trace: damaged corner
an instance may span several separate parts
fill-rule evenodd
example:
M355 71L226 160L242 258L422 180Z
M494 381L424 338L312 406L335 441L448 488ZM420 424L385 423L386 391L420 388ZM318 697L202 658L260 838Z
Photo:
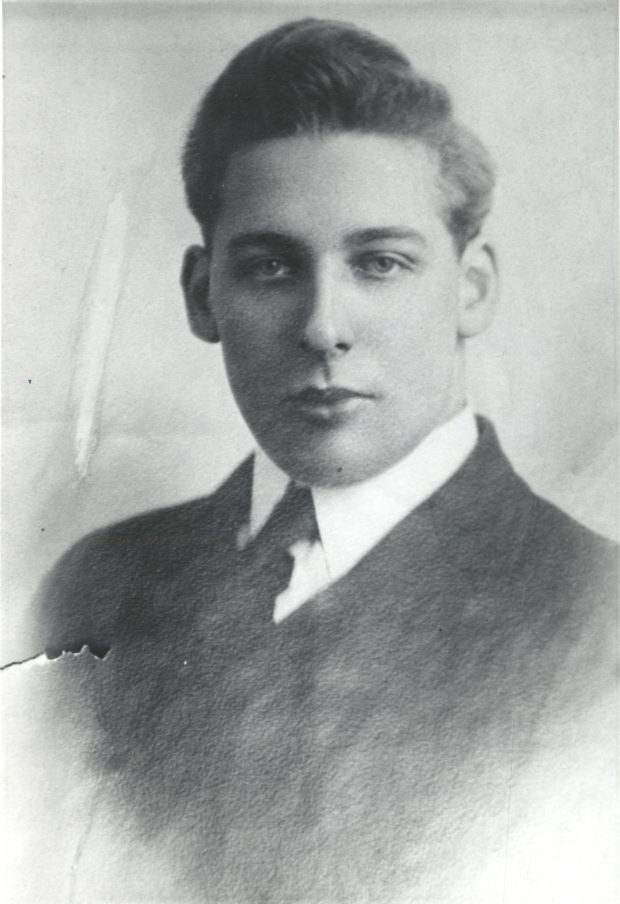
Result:
M110 651L111 647L107 645L82 643L82 644L68 645L62 648L49 648L24 659L10 662L0 666L0 671L5 671L22 666L46 665L51 662L90 657L100 661L105 661Z

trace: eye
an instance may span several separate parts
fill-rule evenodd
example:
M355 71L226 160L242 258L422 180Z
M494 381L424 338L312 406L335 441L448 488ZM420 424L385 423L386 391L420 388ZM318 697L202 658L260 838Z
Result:
M365 255L356 262L356 270L364 276L375 278L387 278L397 275L400 271L411 268L406 261L401 259L390 254L378 253L374 253Z
M257 259L251 260L246 263L246 272L254 278L260 280L275 280L289 277L292 269L288 263L281 258L277 257L264 257Z

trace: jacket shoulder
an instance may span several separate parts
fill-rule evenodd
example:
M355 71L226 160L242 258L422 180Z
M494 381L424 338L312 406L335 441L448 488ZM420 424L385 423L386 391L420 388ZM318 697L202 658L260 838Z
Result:
M237 532L246 518L250 485L250 460L246 460L213 494L169 507L152 510L99 529L85 536L64 554L45 578L34 601L36 629L35 646L53 657L66 650L77 651L85 644L97 655L103 655L109 649L120 609L148 598L153 588L190 566L199 557L208 569L210 559L216 562L218 550L234 541Z
M512 586L548 607L552 601L570 608L572 601L605 597L615 602L617 590L618 545L580 524L567 514L534 492L523 478L516 473L503 451L491 422L479 417L479 442L461 469L428 503L433 513L435 529L440 538L445 559L455 567L460 578L467 577L476 586L494 587L496 593L507 593Z
M618 566L620 547L616 542L591 530L545 499L532 493L533 500L530 519L530 528L525 539L525 552L533 558L539 558L545 568L573 574L584 570L597 572L614 571Z

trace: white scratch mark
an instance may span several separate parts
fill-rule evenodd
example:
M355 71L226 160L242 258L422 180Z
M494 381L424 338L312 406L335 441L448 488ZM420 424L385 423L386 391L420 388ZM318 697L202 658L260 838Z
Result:
M128 211L121 192L114 197L108 208L106 219L84 295L77 357L71 391L72 402L75 413L74 436L74 458L79 481L86 477L98 442L98 421L106 362L112 336L116 311L121 289L121 278L126 246Z
M511 800L514 757L515 727L515 719L513 714L511 720L510 745L506 810L506 836L504 852L504 866L502 896L502 904L505 904L506 898L508 874L511 813Z

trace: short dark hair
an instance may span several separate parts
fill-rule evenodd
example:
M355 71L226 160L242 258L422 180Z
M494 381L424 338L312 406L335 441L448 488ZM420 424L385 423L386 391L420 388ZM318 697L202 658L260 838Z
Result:
M207 244L217 218L220 192L230 154L260 141L304 134L325 134L343 132L369 133L416 138L437 153L440 187L444 200L442 215L459 253L478 232L490 208L495 177L492 159L478 138L453 118L450 97L443 86L420 75L396 47L347 23L307 18L282 25L250 43L236 55L206 93L199 106L183 152L183 175L189 208L200 224Z

